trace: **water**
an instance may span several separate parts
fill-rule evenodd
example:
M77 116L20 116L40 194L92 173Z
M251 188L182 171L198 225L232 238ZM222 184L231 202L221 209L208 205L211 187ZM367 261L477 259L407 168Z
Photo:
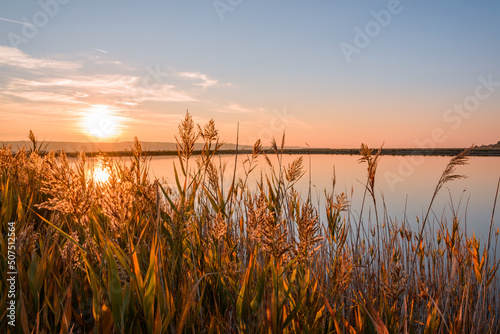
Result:
M417 229L417 217L422 221L431 199L438 180L451 157L429 156L422 157L382 156L378 166L375 183L379 214L383 213L385 203L388 216L393 220L401 221L405 216L412 227ZM457 167L456 174L466 175L468 178L451 181L442 188L434 203L429 223L433 224L445 217L445 221L451 223L453 210L460 219L462 228L466 226L469 236L473 232L484 240L487 239L497 185L500 175L500 157L471 157L468 165ZM334 173L336 178L335 194L346 193L351 201L352 212L357 218L361 209L367 174L366 163L358 163L359 156L337 155L312 155L303 157L303 162L306 173L294 186L301 194L303 199L307 199L310 188L312 200L320 210L320 217L325 218L324 201L324 190L331 191ZM177 157L166 156L151 158L151 174L157 178L164 179L171 185L175 185L173 163L179 168ZM235 156L223 155L215 161L222 166L226 166L224 185L226 190L232 179ZM254 190L261 173L270 175L270 169L262 155L258 159L259 164L249 178L249 186ZM238 156L236 177L244 177L242 162L247 156ZM294 155L283 155L283 165L287 165L300 156ZM368 198L363 216L368 219L372 199ZM500 219L495 219L494 232L500 225ZM276 158L272 158L273 165L277 163ZM190 166L196 166L193 159Z

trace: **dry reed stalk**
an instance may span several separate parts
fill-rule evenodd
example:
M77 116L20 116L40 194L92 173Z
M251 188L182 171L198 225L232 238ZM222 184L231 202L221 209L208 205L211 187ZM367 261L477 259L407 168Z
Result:
M298 233L299 241L297 252L298 255L302 261L311 261L314 255L321 247L320 241L323 239L320 235L320 230L319 217L315 209L308 200L302 207L296 221Z

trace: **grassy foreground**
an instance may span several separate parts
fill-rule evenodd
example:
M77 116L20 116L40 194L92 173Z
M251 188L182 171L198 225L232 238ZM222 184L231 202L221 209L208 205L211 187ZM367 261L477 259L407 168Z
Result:
M0 329L24 333L355 333L498 333L500 329L500 282L497 273L499 262L494 257L498 232L491 229L485 243L464 234L459 217L452 215L432 228L428 222L434 198L445 183L456 179L455 168L467 162L467 150L452 158L439 180L425 217L420 218L418 231L412 231L406 221L394 222L385 214L383 201L375 186L377 164L381 156L362 145L359 162L367 164L366 190L362 208L351 208L347 194L335 192L334 185L325 195L327 221L320 221L317 207L295 191L294 184L304 174L302 157L285 166L281 162L284 143L272 142L273 160L263 152L259 140L250 155L235 157L244 160L245 176L237 179L218 162L217 151L221 146L213 121L197 129L188 113L179 126L175 187L169 188L160 180L150 180L148 158L143 155L140 142L136 140L130 164L104 158L101 162L110 175L108 181L100 181L93 175L83 152L74 164L63 154L57 158L53 152L43 156L34 136L30 131L33 147L23 149L14 156L8 147L0 148L0 250L0 301L3 306L8 302L7 263L8 222L15 222L17 279L16 292L16 327L8 326L7 309L0 306ZM248 191L248 179L259 161L269 164L269 174L261 176L255 192ZM204 140L205 147L201 155L193 157L194 141ZM229 187L223 183L225 173L233 177Z

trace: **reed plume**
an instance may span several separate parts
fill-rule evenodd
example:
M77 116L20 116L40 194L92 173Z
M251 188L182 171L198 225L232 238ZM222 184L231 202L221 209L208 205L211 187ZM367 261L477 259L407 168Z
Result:
M175 136L177 144L177 149L180 156L184 158L185 161L189 160L190 156L192 155L194 150L194 146L199 134L194 131L194 123L190 114L187 111L184 118L180 123L178 127L179 137ZM213 129L209 128L208 131L207 136L214 136Z
M319 223L319 217L315 209L309 201L303 204L299 214L297 212L297 228L299 240L297 252L302 261L312 259L313 255L321 248L320 240L324 239L320 236L321 227Z
M258 158L263 152L261 140L256 141L251 152L243 162L244 180L224 186L225 166L216 160L220 143L214 121L197 128L188 112L181 122L177 138L178 161L174 166L175 183L170 185L151 176L149 160L139 140L135 138L129 162L101 156L96 165L110 175L108 180L97 180L84 153L72 161L63 153L59 155L21 148L15 155L8 146L0 147L0 233L8 239L9 226L16 225L16 325L21 332L185 333L189 332L212 333L360 333L369 332L410 333L499 333L500 296L499 261L494 257L499 231L494 237L494 209L487 243L464 232L458 213L453 209L450 225L446 213L431 225L430 212L434 198L447 182L461 178L454 170L467 162L468 149L451 160L440 177L427 212L417 231L412 230L411 216L393 220L384 212L384 234L379 233L370 216L362 217L363 203L358 218L353 193L325 192L325 207L321 208L309 200L303 202L301 195L293 186L303 175L304 167L301 157L286 165L283 161L284 141L271 143L274 156L264 155L269 168L252 189L250 174L258 165ZM367 162L368 177L365 190L375 201L376 171L381 152L374 153L363 143L360 162ZM198 135L204 140L205 146L191 171L188 165ZM0 267L7 268L12 256L5 241L0 243ZM0 291L8 291L7 270L0 270ZM7 312L0 313L0 328L7 328ZM183 174L176 172L180 163Z

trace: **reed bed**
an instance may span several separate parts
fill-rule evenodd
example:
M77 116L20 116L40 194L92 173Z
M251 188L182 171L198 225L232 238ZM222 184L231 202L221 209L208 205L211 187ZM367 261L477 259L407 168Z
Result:
M407 218L396 222L385 214L383 197L377 195L376 180L377 163L383 157L362 144L359 161L367 165L366 193L361 208L351 208L348 194L336 192L335 182L325 191L326 221L321 221L318 207L295 191L294 185L304 174L303 157L283 166L284 135L281 143L271 142L274 158L264 154L259 140L255 145L252 154L243 157L244 175L240 178L233 174L230 185L224 185L224 175L232 174L219 164L218 151L222 145L213 121L196 128L190 114L179 124L178 159L175 164L175 185L169 188L164 181L151 179L148 158L144 156L140 142L136 138L130 163L103 158L101 162L110 177L104 182L93 174L83 151L74 163L63 154L45 153L31 131L30 136L33 146L12 154L10 147L0 148L0 228L3 237L0 241L0 300L3 306L7 300L7 250L6 239L8 222L15 222L18 277L16 296L16 328L7 327L6 311L0 308L0 328L22 333L387 333L498 333L500 329L500 284L497 272L499 263L495 256L498 233L494 228L494 207L487 241L465 234L461 219L454 214L434 224L429 223L433 200L444 184L460 177L454 170L467 161L468 149L452 160L444 169L425 216L419 220L419 230L411 230ZM255 191L249 191L249 180L258 163L268 163L268 173L259 175ZM199 140L204 142L203 154L193 157L194 143Z

